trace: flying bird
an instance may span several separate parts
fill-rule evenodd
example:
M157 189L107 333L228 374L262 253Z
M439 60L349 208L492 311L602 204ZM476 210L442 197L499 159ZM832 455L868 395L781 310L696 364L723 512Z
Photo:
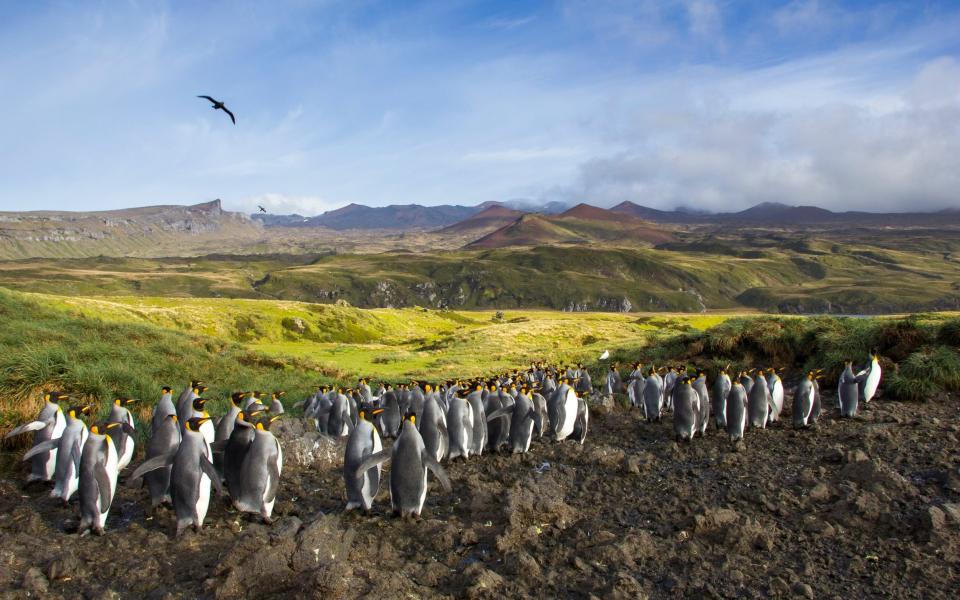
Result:
M267 213L267 211L263 206L259 205L258 206L258 207L261 213Z
M230 110L226 108L224 103L206 95L199 95L198 98L206 99L212 103L212 108L222 110L230 117L233 124L236 124L236 120L234 114Z

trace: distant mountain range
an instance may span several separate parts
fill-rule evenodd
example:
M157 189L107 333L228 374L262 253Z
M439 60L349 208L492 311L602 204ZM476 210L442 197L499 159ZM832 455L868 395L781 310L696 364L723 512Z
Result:
M680 210L662 211L626 201L612 207L611 211L656 222L676 224L707 223L743 224L776 226L833 225L872 226L935 226L949 224L960 224L960 210L946 210L934 212L876 213L858 211L836 212L813 206L793 206L772 202L761 203L742 211L729 213L704 213Z
M416 230L437 229L463 220L488 207L489 203L476 206L445 205L425 206L415 204L374 207L351 203L347 206L312 217L304 217L300 215L273 215L255 214L251 217L267 226L310 227L323 227L339 231L355 229L383 229Z
M534 213L550 216L570 215L570 206L558 202L542 203L520 199L503 202L486 202L476 206L448 205L426 206L413 204L376 207L353 204L312 217L297 215L251 215L254 219L268 226L305 227L324 227L338 231L356 229L437 230L444 233L462 233L491 230L510 224L523 214ZM837 212L813 206L793 206L772 202L762 203L742 211L713 213L681 208L668 211L643 206L630 201L625 201L608 210L657 223L681 224L741 224L774 226L837 225L872 226L935 226L947 224L960 224L960 210L946 210L934 212L876 213L859 211ZM597 208L580 203L580 212L584 207Z

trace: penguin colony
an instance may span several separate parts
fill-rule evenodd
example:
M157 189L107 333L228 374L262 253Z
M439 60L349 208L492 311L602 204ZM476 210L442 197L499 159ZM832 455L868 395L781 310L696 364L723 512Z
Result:
M449 380L436 387L415 381L395 386L381 384L375 393L364 378L352 389L322 387L302 403L304 418L326 437L346 437L343 466L348 511L358 509L369 512L380 489L383 463L391 460L389 489L392 512L402 517L419 517L426 498L428 472L449 492L451 483L441 462L476 458L487 452L527 453L536 438L584 443L589 425L588 395L594 391L588 372L580 365L563 369L536 363L523 373L504 374L485 380ZM270 522L282 471L283 451L269 427L284 413L283 393L234 392L227 413L214 421L205 409L204 384L196 380L174 401L172 388L164 387L152 415L145 459L129 478L132 483L142 481L151 498L151 510L163 504L173 505L178 536L190 526L199 532L206 516L212 488L229 496L234 508ZM36 420L11 430L6 437L34 432L34 443L23 459L32 463L27 481L53 481L52 496L67 504L79 491L80 533L103 534L120 473L131 462L137 437L136 424L129 409L136 399L116 398L106 421L87 426L84 420L94 407L89 404L67 405L70 395L52 390L44 395L44 405ZM690 442L697 433L704 435L712 413L716 427L739 444L748 426L761 429L778 420L784 404L784 386L775 370L741 372L734 379L722 370L709 392L705 374L689 375L684 368L642 368L638 362L624 381L614 363L600 389L608 396L625 390L632 406L642 409L647 422L660 421L665 411L672 411L675 439ZM872 400L882 377L877 355L857 374L848 360L838 383L838 406L842 417L855 417L859 404ZM799 428L816 424L821 412L818 372L809 372L801 379L793 400L793 425ZM395 439L391 449L384 449L382 438Z

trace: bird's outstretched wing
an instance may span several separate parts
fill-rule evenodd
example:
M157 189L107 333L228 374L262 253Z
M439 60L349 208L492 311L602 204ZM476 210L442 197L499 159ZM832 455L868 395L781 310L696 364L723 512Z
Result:
M206 99L213 103L217 103L217 101L213 98L209 96L205 95L199 95L196 97Z
M233 124L236 124L236 120L234 115L230 110L225 107L221 106L220 109L227 113L230 117Z

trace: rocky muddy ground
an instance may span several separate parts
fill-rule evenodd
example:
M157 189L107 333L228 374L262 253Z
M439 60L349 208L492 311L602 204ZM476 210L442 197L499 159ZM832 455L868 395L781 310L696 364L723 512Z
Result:
M403 521L389 516L389 494L382 489L374 515L344 514L340 458L341 447L305 440L299 423L291 419L280 429L287 459L273 526L265 526L214 503L204 531L173 539L173 515L166 510L149 519L145 490L121 485L104 537L75 535L77 506L63 507L47 497L47 486L22 484L25 469L3 475L0 494L0 597L125 598L353 598L367 593L380 598L475 597L673 598L678 597L955 598L960 582L960 415L957 398L943 397L921 405L875 400L859 419L841 421L828 414L816 430L794 431L784 422L766 431L748 432L745 448L733 452L727 438L713 430L690 446L674 444L668 421L647 426L637 411L595 409L587 444L536 442L526 456L490 455L446 465L454 486L450 495L433 483L421 522Z

